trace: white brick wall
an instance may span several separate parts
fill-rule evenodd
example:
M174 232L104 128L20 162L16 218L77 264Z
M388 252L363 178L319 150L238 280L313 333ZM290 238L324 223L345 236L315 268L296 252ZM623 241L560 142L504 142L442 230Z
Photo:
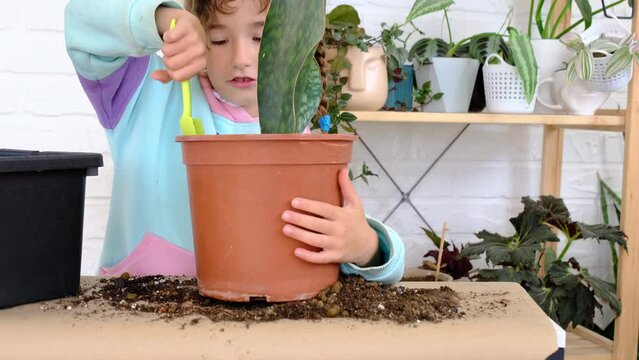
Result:
M98 177L88 177L82 272L90 275L96 271L105 230L113 170L107 143L93 111L78 82L64 47L63 18L64 0L26 0L22 1L4 1L0 16L0 148L98 152L104 155L105 163ZM519 198L525 195L539 195L542 132L540 127L472 125L450 151L415 190L411 198L433 227L439 229L444 221L448 223L451 239L459 243L476 240L473 233L482 229L510 233L508 218L520 211ZM566 131L562 193L576 219L588 222L600 222L601 215L598 207L596 173L601 174L616 190L620 190L623 145L620 134L599 132ZM420 125L359 123L357 127L365 140L406 192L422 173L460 129L462 125ZM454 38L458 39L480 31L495 31L500 26L509 7L516 7L513 25L523 28L527 20L527 0L458 0L450 14ZM369 188L359 181L357 186L369 214L383 219L400 198L399 194L359 143L354 154L355 167L364 159L381 178L372 178ZM367 32L372 35L379 33L380 23L399 22L409 11L412 0L360 0L340 1L328 0L328 8L347 2L358 9ZM402 235L407 247L407 265L414 266L430 245L419 227L424 225L408 205L404 204L387 222ZM609 251L606 245L584 242L573 249L585 265L601 275L609 275ZM441 35L440 15L429 15L416 22L418 26L432 36ZM625 107L625 93L615 93L605 106L610 108ZM593 7L598 8L599 1L592 0Z

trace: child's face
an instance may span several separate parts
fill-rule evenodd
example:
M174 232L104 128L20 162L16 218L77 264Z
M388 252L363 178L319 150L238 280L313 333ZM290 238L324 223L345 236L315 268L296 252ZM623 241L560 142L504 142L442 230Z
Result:
M254 0L235 0L230 4L236 10L231 14L216 13L207 34L210 42L210 49L207 61L207 68L208 76L213 87L224 99L236 105L242 106L253 116L258 116L257 94L258 56L263 27L267 11L260 12L260 1Z

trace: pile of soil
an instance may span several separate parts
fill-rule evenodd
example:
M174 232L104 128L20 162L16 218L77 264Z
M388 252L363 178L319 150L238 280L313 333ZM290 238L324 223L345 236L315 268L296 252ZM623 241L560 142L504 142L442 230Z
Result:
M387 319L401 323L417 323L421 321L439 322L445 319L459 318L464 315L459 306L459 299L454 291L445 285L437 289L415 289L398 286L393 287L373 282L367 282L362 277L350 276L342 277L330 287L325 289L315 297L309 300L280 303L253 302L247 303L231 303L204 297L198 294L196 279L157 276L129 277L126 273L119 277L102 279L97 285L83 289L78 297L65 299L63 304L66 308L84 306L93 303L106 304L116 309L131 312L148 312L157 314L164 318L174 318L195 315L200 315L215 321L257 322L284 319L309 319L313 320L336 317L375 320Z

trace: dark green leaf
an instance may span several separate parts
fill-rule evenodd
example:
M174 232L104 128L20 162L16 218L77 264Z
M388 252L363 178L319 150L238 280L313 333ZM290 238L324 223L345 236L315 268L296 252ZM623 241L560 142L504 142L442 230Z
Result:
M582 275L585 281L593 290L595 295L610 306L618 315L620 314L622 309L621 304L617 296L614 284L605 281L594 276L591 276L586 269L582 269Z
M340 120L347 122L351 122L356 120L357 118L355 115L349 112L342 112L340 115Z
M468 257L482 254L486 251L486 262L492 262L495 266L510 261L510 249L513 241L512 237L504 237L496 233L491 233L483 230L475 235L484 241L478 243L474 243L467 246L461 251L461 256L466 256Z
M592 22L592 10L590 4L588 0L575 0L584 21L585 29L587 29L591 26Z
M553 283L568 290L575 288L581 281L581 277L570 272L570 268L569 268L567 263L560 261L555 261L547 270L548 277Z
M320 0L309 1L289 0L279 0L271 3L264 27L259 56L259 70L258 95L260 122L263 133L300 133L312 119L319 103L322 88L319 68L314 59L315 48L325 33L324 1Z
M581 234L582 238L586 239L593 238L599 241L604 240L612 242L617 244L621 246L627 250L627 243L625 234L620 230L619 226L613 226L602 224L593 225L589 225L581 223L577 223L578 228Z
M348 26L352 26L357 27L361 22L357 12L355 8L349 5L339 5L332 10L327 16L328 23L332 25Z
M442 98L444 94L440 92L441 93L435 93L437 94L433 95L433 98L434 100L438 100Z
M561 228L563 227L571 221L569 212L563 200L550 195L541 195L538 201L534 201L527 197L523 198L522 202L525 204L525 208L530 207L541 213L543 217L543 221Z

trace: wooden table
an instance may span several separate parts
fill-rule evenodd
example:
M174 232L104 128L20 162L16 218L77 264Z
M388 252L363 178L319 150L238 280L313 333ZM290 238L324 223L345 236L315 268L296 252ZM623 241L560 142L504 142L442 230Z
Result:
M127 313L103 307L56 308L60 301L49 301L0 310L0 359L266 359L519 359L545 359L558 349L557 334L565 336L562 329L558 333L549 319L517 283L478 283L448 282L444 284L460 293L462 310L467 314L464 319L433 323L421 322L416 324L402 325L387 321L366 321L346 319L326 319L319 321L284 320L247 325L243 323L214 323L207 319L191 324L193 317L165 320L148 313ZM401 284L408 287L437 287L444 283L407 282ZM83 284L94 284L97 278L84 278Z

